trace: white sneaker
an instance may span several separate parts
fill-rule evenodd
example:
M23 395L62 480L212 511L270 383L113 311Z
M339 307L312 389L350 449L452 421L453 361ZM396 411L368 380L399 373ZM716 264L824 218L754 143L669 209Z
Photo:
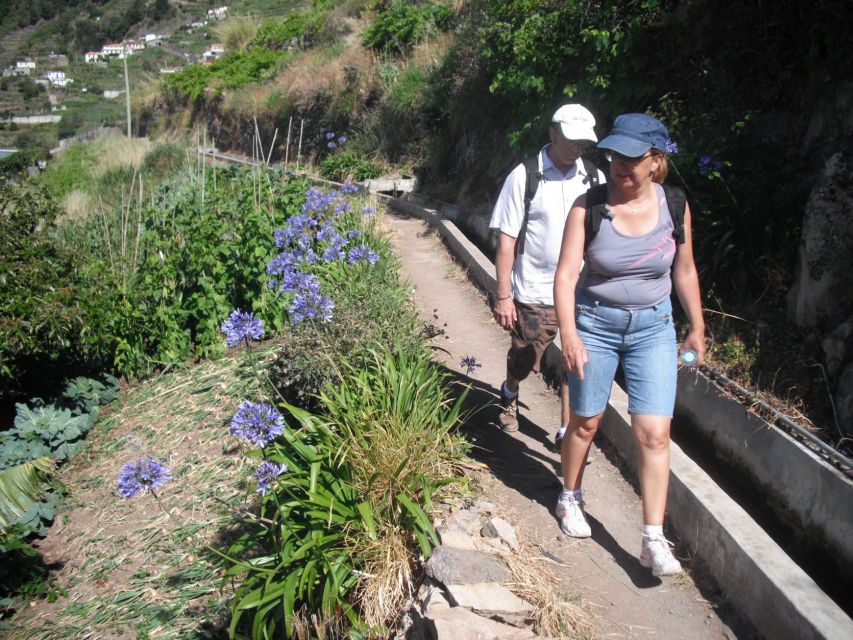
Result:
M556 508L556 514L560 521L561 530L568 536L578 538L585 538L591 536L591 530L583 511L584 502L580 501L558 501Z
M642 551L639 559L642 566L651 569L654 576L674 575L682 572L682 567L671 551L672 543L666 539L663 535L652 537L643 536Z

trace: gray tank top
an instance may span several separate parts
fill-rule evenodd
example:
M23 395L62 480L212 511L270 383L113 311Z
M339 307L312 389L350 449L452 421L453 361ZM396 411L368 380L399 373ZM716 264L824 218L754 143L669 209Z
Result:
M663 188L655 182L659 205L659 222L652 231L642 236L627 236L619 233L609 219L603 219L599 231L587 248L586 259L578 290L581 295L606 305L634 309L646 308L658 304L671 294L671 269L676 250L674 227L669 213Z

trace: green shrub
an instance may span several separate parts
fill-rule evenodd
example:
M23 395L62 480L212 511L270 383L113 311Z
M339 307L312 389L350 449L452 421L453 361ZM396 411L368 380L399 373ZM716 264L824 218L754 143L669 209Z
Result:
M253 46L266 48L274 51L287 49L293 42L299 47L309 25L309 15L301 13L292 13L282 20L278 19L269 20L262 23L252 43Z
M381 169L363 157L352 152L344 151L329 156L320 163L320 172L325 178L341 182L348 180L360 181L379 177L382 173Z
M183 166L186 161L186 153L184 147L170 143L158 145L152 149L145 155L142 166L143 174L149 179L162 179L173 174Z
M379 14L371 26L365 32L361 42L365 47L395 53L405 53L430 34L449 30L455 18L453 11L449 7L428 2L421 5L405 3L397 4Z
M448 399L447 375L431 362L426 350L374 351L367 368L343 364L344 376L324 392L319 413L313 414L287 405L292 420L283 437L262 453L265 460L288 468L272 485L262 501L261 516L277 525L243 535L227 552L234 564L228 575L246 574L234 598L231 637L250 616L252 639L292 635L295 622L312 616L319 630L349 627L347 638L386 632L401 613L413 581L413 559L418 553L427 557L438 540L427 514L431 510L434 491L455 480L456 464L465 451L451 433L458 424L464 394L455 401Z
M262 47L258 47L245 51L232 52L215 61L210 65L192 65L174 74L167 76L165 84L167 90L191 101L198 101L209 87L217 92L223 89L235 89L253 82L257 82L270 76L286 58L283 52L275 51Z
M84 326L82 302L89 297L87 291L76 287L79 262L72 252L58 248L53 240L54 224L58 212L55 202L45 190L3 181L0 186L0 259L0 393L5 399L28 395L28 389L48 388L69 374L85 371L98 364L97 350L86 344L82 337Z

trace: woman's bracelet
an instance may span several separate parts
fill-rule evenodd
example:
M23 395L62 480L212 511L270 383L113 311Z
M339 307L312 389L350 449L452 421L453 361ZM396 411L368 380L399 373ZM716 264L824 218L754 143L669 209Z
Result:
M496 299L497 301L501 301L506 300L512 298L512 294L509 294L509 295L502 297L496 295Z

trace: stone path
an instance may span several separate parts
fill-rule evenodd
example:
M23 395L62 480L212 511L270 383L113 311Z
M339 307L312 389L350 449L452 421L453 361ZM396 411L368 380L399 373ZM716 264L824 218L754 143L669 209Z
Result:
M585 479L587 510L593 534L591 539L576 540L563 537L552 511L559 487L559 458L549 447L560 416L557 397L539 377L532 377L521 384L521 431L508 435L493 426L498 386L503 379L508 336L493 321L484 296L449 255L436 232L421 220L393 212L386 216L396 252L415 289L415 299L427 320L446 332L437 341L446 367L460 373L460 359L473 355L481 365L470 377L472 401L485 408L470 421L467 432L476 449L473 455L489 468L480 478L486 499L496 504L503 516L516 527L522 544L554 563L564 583L559 588L584 598L594 615L596 637L685 639L748 638L758 637L728 606L692 560L677 552L690 574L662 580L655 578L637 560L642 522L639 495L613 451L604 441L594 445Z

